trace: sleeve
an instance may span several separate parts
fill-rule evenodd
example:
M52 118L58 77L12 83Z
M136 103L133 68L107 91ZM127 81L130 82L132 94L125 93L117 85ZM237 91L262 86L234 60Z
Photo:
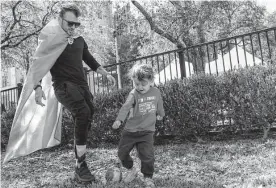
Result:
M101 66L95 59L91 54L88 49L87 43L84 41L83 57L83 61L94 71L96 71L99 66Z
M126 118L130 110L133 106L135 102L135 99L133 94L131 93L130 92L129 96L128 96L126 101L121 108L118 115L116 120L119 120L123 122Z
M166 116L165 115L165 113L163 105L163 101L160 91L159 92L159 98L157 104L157 115L161 116L162 117Z

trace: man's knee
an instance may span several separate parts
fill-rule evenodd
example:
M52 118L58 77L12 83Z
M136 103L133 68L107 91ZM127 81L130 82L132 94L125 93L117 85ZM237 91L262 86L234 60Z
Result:
M76 108L78 108L76 111L76 117L82 118L85 119L91 119L91 111L89 107L85 104L82 105Z

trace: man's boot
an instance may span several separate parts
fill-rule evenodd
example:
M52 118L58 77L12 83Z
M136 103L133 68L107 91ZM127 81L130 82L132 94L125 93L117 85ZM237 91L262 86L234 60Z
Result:
M78 153L76 150L76 158L77 156L75 171L75 175L76 179L82 182L86 182L95 181L95 179L94 175L92 175L89 169L85 160L85 154L84 154L80 157L78 157ZM78 147L74 148L77 150Z

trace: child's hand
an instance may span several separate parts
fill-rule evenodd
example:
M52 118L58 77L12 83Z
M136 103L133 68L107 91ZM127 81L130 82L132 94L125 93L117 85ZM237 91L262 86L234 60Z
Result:
M113 129L118 129L120 127L121 123L122 122L118 120L114 122L112 126Z
M162 120L164 118L158 115L157 116L157 120Z

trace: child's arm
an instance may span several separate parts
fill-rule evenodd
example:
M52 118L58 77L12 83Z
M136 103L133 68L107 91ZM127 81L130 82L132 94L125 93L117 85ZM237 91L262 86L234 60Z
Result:
M163 100L161 94L162 93L158 93L160 94L159 99L157 105L157 120L162 120L165 115L163 104Z
M126 118L131 108L132 108L135 101L134 102L134 98L133 94L129 94L129 95L126 101L121 108L115 122L114 122L112 126L114 128L112 129L117 129Z

